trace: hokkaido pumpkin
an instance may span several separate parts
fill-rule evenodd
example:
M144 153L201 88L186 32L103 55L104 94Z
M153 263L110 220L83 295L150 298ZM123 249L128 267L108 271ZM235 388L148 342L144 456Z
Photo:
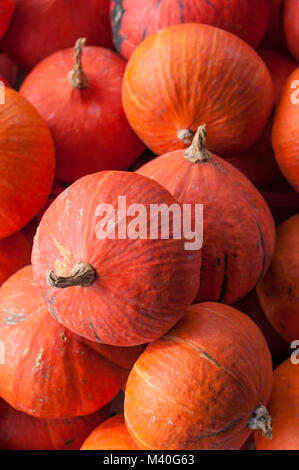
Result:
M138 450L138 448L130 436L126 428L123 415L117 415L107 420L92 431L83 444L80 450Z
M30 221L36 214L45 202L50 192L53 182L55 162L54 146L50 132L45 122L29 102L15 91L9 88L5 88L5 103L0 105L0 234L0 238L7 237L18 231Z
M14 11L15 5L15 0L0 0L0 38L4 35L8 28Z
M137 360L129 376L126 389L124 411L126 426L132 438L141 449L152 450L238 450L249 436L252 429L262 429L264 434L271 438L271 420L265 407L270 397L272 382L272 368L270 352L262 334L255 324L249 317L226 305L212 302L193 305L176 327L164 336L149 345L145 351Z
M299 375L298 371L299 365L295 365L288 359L274 371L273 388L269 405L269 411L273 419L273 437L271 441L263 438L259 433L255 435L255 441L257 450L299 450L299 421L298 417L299 399Z
M288 341L298 340L299 336L299 285L298 281L299 277L299 213L292 217L280 225L277 230L277 238L275 250L271 265L266 275L259 283L257 287L258 296L262 307L267 317L272 325L281 336Z
M21 88L20 93L30 101L46 121L52 133L55 143L57 163L56 175L61 181L71 182L85 175L101 170L116 169L120 170L127 169L137 159L145 148L128 124L121 104L121 87L125 63L118 55L110 50L96 47L85 47L82 62L81 58L84 39L79 39L76 44L75 52L71 49L60 51L52 55L39 64L27 77Z
M106 407L97 412L87 416L61 420L47 420L35 418L24 413L17 411L1 400L0 403L0 450L79 450L82 443L93 429L109 417L109 409Z
M284 176L297 192L299 190L299 161L298 157L299 149L298 128L299 124L299 90L298 86L299 74L299 66L290 76L284 88L276 113L273 127L272 138L273 147L275 152L276 159Z
M13 274L21 268L29 264L31 256L31 247L29 242L26 237L21 231L9 237L0 240L0 286Z
M92 341L121 346L130 346L149 342L164 334L182 317L184 309L194 300L199 284L199 270L201 254L199 250L186 250L184 237L175 238L173 228L175 216L170 213L169 239L162 239L161 230L162 222L160 217L152 216L151 204L170 206L175 203L181 217L180 206L174 197L157 183L134 173L113 171L93 174L80 179L59 195L44 215L36 235L33 249L32 260L36 280L41 288L51 314L60 322L81 336ZM139 210L131 205L142 205L142 211L137 215ZM119 196L125 196L125 202L120 202Z
M262 39L269 23L271 0L216 0L209 2L201 0L112 0L110 8L114 41L115 46L119 53L128 59L133 51L141 41L150 35L166 27L182 23L201 23L215 26L233 33L254 47L258 46Z
M17 410L27 413L35 417L49 419L59 419L85 415L93 413L113 399L119 391L128 373L113 363L113 354L107 359L82 343L78 337L55 321L49 314L47 308L33 280L31 266L27 266L15 274L2 285L0 293L0 340L4 346L5 358L4 363L0 365L0 396Z
M274 224L270 211L260 194L245 176L231 165L208 151L205 146L206 126L200 126L190 148L185 151L181 150L173 151L155 159L139 169L138 173L158 181L182 204L203 204L203 240L200 288L196 300L201 301L217 301L227 303L233 303L243 297L254 288L257 282L265 273L270 263L274 248L275 234Z
M289 50L296 60L299 62L299 17L298 0L285 0L284 13L284 19L283 17L284 25L284 29L287 45Z
M273 49L281 51L287 51L286 42L284 31L283 24L284 9L285 0L271 0L271 8L269 25L266 33L262 43L262 47Z
M249 148L259 138L272 110L273 94L271 77L264 63L252 48L235 36L227 32L211 26L199 24L184 24L167 28L149 37L136 48L128 63L124 77L123 88L123 105L130 124L142 140L154 153L159 154L185 147L190 144L198 126L207 123L209 130L208 144L211 151L221 156L228 156Z
M56 51L72 46L78 37L83 36L87 38L88 44L107 47L113 47L112 35L109 18L109 0L88 0L88 5L80 0L67 1L63 0L15 0L16 6L10 27L2 42L3 48L8 54L23 70L28 71L45 57Z

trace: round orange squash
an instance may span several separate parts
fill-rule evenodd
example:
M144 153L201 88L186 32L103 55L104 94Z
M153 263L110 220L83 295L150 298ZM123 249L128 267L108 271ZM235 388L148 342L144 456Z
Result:
M281 224L277 230L277 238L275 250L271 265L267 273L257 286L257 292L262 307L267 317L272 325L285 340L290 341L299 339L299 233L299 214L296 214Z
M284 362L274 371L273 388L268 408L273 420L273 436L271 441L267 440L259 433L255 434L256 450L299 450L299 421L298 417L299 401L299 364L293 364L289 359ZM299 355L298 353L297 360Z
M18 231L33 218L45 202L51 190L55 167L55 157L53 141L49 130L45 122L29 102L15 91L9 88L5 88L5 104L0 104L0 234L0 238L7 237Z
M103 423L93 430L82 445L81 450L138 450L138 448L130 436L126 428L123 415L116 415Z
M254 50L240 39L230 33L211 26L200 24L184 24L170 27L156 33L145 40L134 51L128 63L123 81L123 105L130 124L146 145L158 155L173 150L183 148L190 144L198 126L206 123L209 129L208 147L219 156L228 156L249 148L260 136L272 110L273 100L272 80L266 66Z
M13 274L18 270L30 263L31 253L31 246L25 235L21 231L9 237L4 239L0 239L0 286Z
M129 376L126 388L124 412L127 429L139 448L149 450L237 450L244 444L253 429L262 428L265 435L271 438L271 420L265 408L270 396L272 384L272 366L270 353L262 333L249 317L226 305L210 302L192 306L181 321L167 334L149 345L136 362Z

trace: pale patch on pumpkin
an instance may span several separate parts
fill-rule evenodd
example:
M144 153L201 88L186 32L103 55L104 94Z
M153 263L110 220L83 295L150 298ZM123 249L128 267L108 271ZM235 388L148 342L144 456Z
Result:
M38 353L35 360L36 370L40 370L43 366L43 359L42 359L44 351L43 346Z
M59 253L63 260L63 261L56 259L55 264L56 272L58 276L64 276L68 274L68 266L70 265L71 261L71 251L67 248L60 244L53 236L53 240L57 249L58 249Z

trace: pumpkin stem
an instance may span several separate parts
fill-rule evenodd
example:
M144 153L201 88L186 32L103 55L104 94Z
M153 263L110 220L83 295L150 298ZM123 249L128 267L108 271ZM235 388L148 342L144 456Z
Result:
M88 77L83 70L82 63L82 56L83 48L86 42L86 38L79 38L76 42L74 49L74 69L70 71L69 76L69 81L73 87L81 90L87 88L89 85L89 81Z
M88 264L82 263L76 263L73 267L71 273L67 276L58 276L52 271L48 272L47 277L47 281L50 286L57 288L65 288L75 286L87 287L91 286L94 282L97 276L96 272L92 266Z
M272 420L265 406L261 405L259 405L254 411L249 421L248 426L250 429L255 430L259 429L262 431L262 435L268 439L272 439Z
M192 130L188 129L183 129L179 131L178 131L177 135L178 139L182 141L185 145L191 144L194 137L194 133Z
M212 155L206 148L206 135L207 137L206 124L198 127L197 131L194 137L191 145L185 152L184 157L193 163L201 163L206 162L210 160Z

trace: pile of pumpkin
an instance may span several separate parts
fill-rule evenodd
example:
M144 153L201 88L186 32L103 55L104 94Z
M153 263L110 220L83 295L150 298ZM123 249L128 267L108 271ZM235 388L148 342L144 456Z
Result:
M0 0L0 72L5 88L5 100L0 105L0 329L0 449L242 449L299 449L299 366L291 357L291 343L299 338L299 0L85 0ZM184 249L185 239L96 238L98 204L117 204L119 194L127 197L127 204L203 204L203 248L198 252ZM116 228L110 217L106 221L111 230Z

